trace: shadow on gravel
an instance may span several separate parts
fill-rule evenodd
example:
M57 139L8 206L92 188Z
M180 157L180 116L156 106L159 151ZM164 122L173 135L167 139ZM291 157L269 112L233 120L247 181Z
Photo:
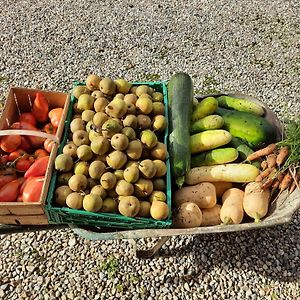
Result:
M200 235L189 238L187 243L183 246L178 245L170 249L167 244L160 250L160 256L167 257L183 257L189 255L193 255L193 261L199 265L195 266L199 277L201 277L215 268L228 269L235 269L243 271L251 271L268 278L283 282L299 282L300 278L300 243L299 224L294 218L290 224L283 225L269 228L249 231L211 235ZM181 238L174 237L176 244L176 240Z

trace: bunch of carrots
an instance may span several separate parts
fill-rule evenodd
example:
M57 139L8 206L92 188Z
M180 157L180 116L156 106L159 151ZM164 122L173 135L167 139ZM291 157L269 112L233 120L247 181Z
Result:
M262 172L257 176L256 181L263 183L263 189L271 188L271 194L278 192L280 194L287 189L290 195L297 187L300 191L300 118L296 121L289 121L286 127L286 138L277 143L270 144L264 148L257 151L251 154L247 157L247 161L253 161L259 159L263 159L261 162L261 166Z

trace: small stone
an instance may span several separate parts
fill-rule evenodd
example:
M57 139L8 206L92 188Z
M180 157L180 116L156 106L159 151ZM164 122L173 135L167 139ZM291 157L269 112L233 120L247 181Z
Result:
M36 266L26 266L27 271L32 272L34 271L35 267Z
M184 286L185 290L190 291L190 288L187 282L184 284Z
M76 245L76 240L77 239L74 238L70 239L68 243L70 247L72 247Z

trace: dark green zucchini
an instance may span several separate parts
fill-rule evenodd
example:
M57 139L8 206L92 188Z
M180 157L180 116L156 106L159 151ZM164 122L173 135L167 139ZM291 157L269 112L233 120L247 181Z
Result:
M181 187L184 181L185 174L190 170L191 166L190 134L191 119L193 103L193 83L191 78L188 74L180 72L172 76L168 84L168 101L169 123L170 130L169 143L169 149L172 175L176 180L177 185Z

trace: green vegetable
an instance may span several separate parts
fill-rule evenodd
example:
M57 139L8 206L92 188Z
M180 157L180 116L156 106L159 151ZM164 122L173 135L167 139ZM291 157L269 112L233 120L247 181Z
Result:
M277 146L282 147L287 146L289 149L289 154L285 162L281 168L280 169L281 173L290 168L292 168L291 169L299 167L300 155L300 117L296 118L298 119L290 119L285 121L286 125L285 132L285 139L277 143Z
M238 152L240 157L242 160L246 160L247 156L252 153L254 152L251 148L244 143L243 142L243 141L238 138L233 137L230 143ZM260 164L261 164L259 160L254 160L256 161L252 161L251 164L259 168L260 168Z
M221 96L217 98L218 104L221 107L233 109L239 111L251 113L260 116L264 115L264 110L262 106L252 101L246 99L236 98L228 96Z
M218 115L210 115L192 123L191 128L191 133L195 133L207 130L210 130L222 128L224 121L222 117Z
M172 174L176 179L178 186L181 187L184 181L185 174L190 170L191 164L190 139L190 129L193 101L193 85L191 77L185 73L177 73L171 77L168 86L168 92L169 100L168 104L170 132L169 142L170 140L169 149Z
M197 104L193 111L192 116L192 121L195 121L201 119L206 116L213 114L218 106L218 101L213 97L207 97Z
M234 148L219 148L221 149L216 149L205 152L202 153L194 156L192 156L191 163L192 167L207 166L222 164L223 164L235 161L238 157L238 151Z
M220 129L215 129L217 130L209 130L199 133L192 135L191 138L190 142L191 148L191 153L193 154L206 151L209 150L214 149L227 144L231 141L232 136L231 135L228 131Z
M271 124L264 118L250 113L237 111L224 109L219 107L216 111L217 114L223 117L224 123L223 128L229 131L233 136L241 139L249 146L254 149L262 148L266 145L275 141L276 135L275 130Z
M194 185L203 182L220 182L218 181L227 182L232 182L243 183L255 181L256 178L260 173L259 169L252 165L248 164L238 164L230 163L228 164L219 165L211 166L205 166L192 168L186 175L185 180L186 184L190 185Z

